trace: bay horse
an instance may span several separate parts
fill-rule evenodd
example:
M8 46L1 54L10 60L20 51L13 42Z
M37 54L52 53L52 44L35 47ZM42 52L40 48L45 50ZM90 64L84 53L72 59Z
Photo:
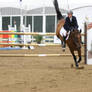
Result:
M75 29L71 31L70 32L69 37L66 41L67 46L68 46L71 53L75 62L76 67L78 68L79 67L78 62L79 64L82 58L81 57L81 29L80 31L76 29ZM63 38L60 34L60 30L63 26L64 25L64 21L66 20L62 19L58 22L56 31L56 35L62 42L63 40ZM77 51L78 53L78 55L79 59L77 60L75 53L73 52Z
M73 29L72 31L70 30L69 38L66 40L66 43L68 46L72 55L75 62L75 65L78 69L79 65L78 62L79 64L82 58L81 57L81 29L80 31L77 29ZM60 31L63 26L64 26L65 22L65 20L60 11L59 8L57 0L54 0L54 4L57 15L58 20L59 20L57 25L56 32L56 36L62 41L63 41L63 37L60 35ZM79 52L78 53L79 58L78 61L74 52L75 51Z

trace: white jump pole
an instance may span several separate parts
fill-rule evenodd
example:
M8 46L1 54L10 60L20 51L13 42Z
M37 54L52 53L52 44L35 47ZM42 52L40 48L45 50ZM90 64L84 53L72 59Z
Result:
M0 57L71 57L73 55L71 54L0 54ZM84 54L81 55L84 57ZM77 54L76 53L76 55L77 55Z

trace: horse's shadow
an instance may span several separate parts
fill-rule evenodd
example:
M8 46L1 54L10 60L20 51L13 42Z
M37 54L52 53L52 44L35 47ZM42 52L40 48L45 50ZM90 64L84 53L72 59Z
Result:
M72 65L64 66L48 66L48 69L61 70L73 69L77 69L81 70L85 68L86 67L82 66L76 67L75 65L71 64Z
M77 69L81 70L85 68L84 66L75 67L72 63L71 65L71 68Z

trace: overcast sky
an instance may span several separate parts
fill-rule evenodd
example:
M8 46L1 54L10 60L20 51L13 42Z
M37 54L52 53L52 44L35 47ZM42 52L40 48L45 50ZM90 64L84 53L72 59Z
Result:
M44 7L49 6L53 7L53 0L22 0L22 7L25 9L31 9L46 6ZM71 8L75 8L80 6L91 5L92 5L92 0L59 0L58 1L60 8L68 9L66 8L68 8L68 4L69 4L70 9ZM20 7L20 0L0 0L0 7L8 7L6 6L10 7L8 6L13 7ZM68 3L67 2L68 1Z

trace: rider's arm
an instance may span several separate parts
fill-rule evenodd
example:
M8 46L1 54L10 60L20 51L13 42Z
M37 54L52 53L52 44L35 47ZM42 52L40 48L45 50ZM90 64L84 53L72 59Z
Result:
M68 17L67 17L65 21L64 28L67 32L68 31L71 30Z
M76 17L74 17L74 21L75 27L79 28L78 27L78 23Z

